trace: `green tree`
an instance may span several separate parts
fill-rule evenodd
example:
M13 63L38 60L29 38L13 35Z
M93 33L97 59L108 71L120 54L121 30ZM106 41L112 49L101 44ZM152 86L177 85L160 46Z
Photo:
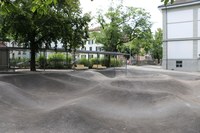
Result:
M45 1L38 0L14 0L10 1L8 0L6 1L1 1L0 15L1 19L0 24L0 31L4 39L8 39L16 41L20 45L30 48L31 52L31 71L36 71L35 64L35 56L37 51L41 48L50 48L53 41L55 44L55 49L57 46L57 42L61 41L66 49L68 44L69 49L79 47L79 45L83 45L85 40L88 38L88 22L91 20L88 14L81 16L81 11L79 7L79 0L63 0L59 2L51 0L48 0L43 3L39 3ZM54 4L51 3L54 2Z
M158 28L160 29L156 29L158 30L156 31L154 36L153 41L151 48L151 54L154 59L158 59L158 63L160 63L160 61L162 58L162 45L163 37L163 33L162 29Z
M173 4L175 0L161 0L162 3L163 1L166 6L169 2L170 3Z
M103 44L105 49L103 50L116 52L121 50L120 49L121 47L124 43L129 42L137 38L141 38L145 35L143 34L148 31L151 27L151 22L149 21L150 17L149 13L145 12L145 10L140 8L126 7L124 7L120 5L116 8L110 7L108 11L105 15L100 13L98 17L98 21L101 26L101 32L99 32L93 33L93 37L95 37L96 41Z
M122 45L121 50L121 52L130 54L131 56L136 58L136 61L139 59L136 57L140 56L144 56L145 54L149 54L151 50L151 48L153 41L153 36L151 31L150 29L148 30L147 31L143 33L141 37L135 38L131 41ZM126 57L129 58L129 56Z
M98 22L100 25L100 32L96 32L91 35L97 40L95 41L103 44L103 49L106 51L111 51L113 52L122 51L123 45L125 43L130 42L134 40L139 38L143 38L145 33L150 30L151 26L151 22L149 21L150 17L150 14L145 11L144 9L131 7L124 7L120 5L115 8L111 6L105 14L99 13L98 18ZM110 62L110 57L109 55L109 61L107 62Z

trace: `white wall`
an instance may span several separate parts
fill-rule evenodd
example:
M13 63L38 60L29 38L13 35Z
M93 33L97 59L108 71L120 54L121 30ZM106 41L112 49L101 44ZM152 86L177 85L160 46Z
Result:
M198 41L198 47L197 56L199 59L200 55L199 57L200 53L200 41Z
M186 23L180 23L168 24L168 36L169 40L171 38L182 38L193 37L193 22L188 22Z
M198 21L198 37L200 37L200 21Z
M168 11L168 16L167 14L168 18L168 23L180 22L193 21L193 10L191 9L187 10L177 11Z
M198 10L198 37L200 37L200 7Z
M168 57L166 58L171 59L192 59L193 57L193 42L191 41L177 41L175 42L168 42Z

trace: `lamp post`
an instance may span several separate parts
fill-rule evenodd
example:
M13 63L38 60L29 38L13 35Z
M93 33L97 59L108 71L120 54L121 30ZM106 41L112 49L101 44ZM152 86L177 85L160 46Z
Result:
M165 34L166 34L165 37L166 43L165 41L166 49L166 70L168 70L168 14L167 5L165 6L166 10L166 15L165 13L166 17L166 18L165 22L166 21L165 25L166 23L165 28L166 26L165 31L166 29Z
M67 44L65 48L66 52L66 68L68 68L68 63L69 65L68 60L68 52L69 48Z
M72 51L73 55L73 66L75 69L75 63L76 59L75 54L75 43L74 45L75 41L76 31L77 28L75 24L72 28L73 30L73 47Z

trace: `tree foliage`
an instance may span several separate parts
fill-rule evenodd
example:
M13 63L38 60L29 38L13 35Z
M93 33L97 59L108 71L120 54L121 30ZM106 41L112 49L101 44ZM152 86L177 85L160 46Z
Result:
M162 3L163 1L166 6L169 2L170 3L173 4L175 0L161 0Z
M104 14L99 13L98 18L98 23L99 23L101 27L100 26L101 31L99 32L93 33L93 37L95 37L96 41L103 44L104 46L104 50L109 51L114 51L112 52L120 51L124 43L129 42L137 38L144 38L144 33L148 31L151 27L151 22L149 21L150 17L149 13L147 13L144 9L131 7L124 7L121 5L115 8L111 7L110 7L108 11Z
M63 43L65 48L68 47L68 49L79 47L79 45L83 45L85 40L88 38L88 23L90 20L89 14L85 14L84 16L81 16L81 11L79 7L79 0L45 0L47 1L39 0L14 0L10 1L6 0L1 2L0 15L1 19L0 24L0 29L2 36L2 38L16 41L19 44L30 48L31 52L31 70L35 72L35 55L37 51L41 48L50 48L53 41L55 43L55 47L57 46L57 42L60 41Z
M149 53L151 49L151 47L153 40L153 36L151 31L149 28L149 30L144 33L143 32L143 37L141 38L136 38L132 40L133 41L127 43L122 46L122 48L121 52L127 53L134 57L141 56L142 56Z
M163 33L162 29L159 28L155 33L153 40L153 42L151 46L151 54L154 59L158 59L158 63L160 63L160 59L162 59L162 45L163 37Z

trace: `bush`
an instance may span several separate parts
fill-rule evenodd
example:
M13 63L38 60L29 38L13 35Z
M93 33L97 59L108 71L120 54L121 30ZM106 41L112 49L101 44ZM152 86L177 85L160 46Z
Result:
M103 66L107 66L108 67L107 63L108 65L108 58L102 58L101 57L100 62Z
M10 59L10 66L16 66L20 68L28 68L30 66L29 59L27 58L19 58L21 59L17 58L13 58L15 59Z
M66 57L65 60L65 64L66 68L71 69L72 65L71 66L72 57L68 55L66 60Z
M84 58L82 58L78 60L76 64L83 64L85 66L89 66L90 62L88 62L88 59ZM89 63L89 64L88 65L88 63Z
M101 64L101 65L109 67L108 65L109 63L108 64L109 59L107 58L102 58L100 59L94 58L90 60L90 65L92 66L94 64ZM123 64L124 63L120 60L116 60L115 58L111 58L110 66L113 67L121 67Z
M44 55L40 55L36 60L39 66L39 68L44 68L44 65L47 66L47 60Z
M120 60L113 58L111 58L111 67L121 67L123 64L124 63Z
M48 58L49 68L58 69L63 69L64 68L64 64L66 61L65 55L62 53L52 53L54 54L50 54Z
M96 58L91 58L90 61L91 65L96 64L100 64L100 59Z

